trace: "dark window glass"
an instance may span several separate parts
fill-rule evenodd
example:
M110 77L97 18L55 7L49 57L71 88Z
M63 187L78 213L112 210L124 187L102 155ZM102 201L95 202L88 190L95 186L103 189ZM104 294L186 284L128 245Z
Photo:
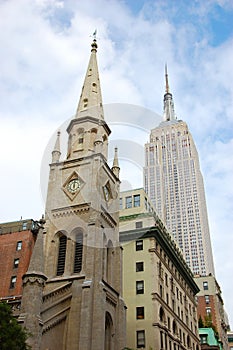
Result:
M22 241L18 241L16 247L17 252L18 251L22 249Z
M143 224L141 220L140 222L136 222L135 225L136 228L142 228L143 226Z
M67 237L63 235L59 239L59 250L58 255L57 272L58 277L64 273L65 266L66 250L67 241Z
M144 330L141 330L137 331L137 348L145 348L145 332Z
M144 263L142 262L136 262L136 272L144 271Z
M82 264L83 246L83 237L82 233L80 233L76 235L75 251L74 266L74 273L80 273L82 269Z
M126 197L126 208L132 208L132 197L130 196L128 197Z
M17 278L16 276L12 276L11 279L10 285L10 289L11 289L15 288L15 286Z
M136 310L136 318L139 319L144 319L144 307L137 307Z
M144 281L136 281L136 294L144 294Z
M14 259L14 268L18 268L19 263L19 259L17 258L18 259Z
M140 205L140 194L136 195L133 196L134 202L134 207L139 207Z
M143 240L140 240L136 241L136 251L144 250L143 249Z

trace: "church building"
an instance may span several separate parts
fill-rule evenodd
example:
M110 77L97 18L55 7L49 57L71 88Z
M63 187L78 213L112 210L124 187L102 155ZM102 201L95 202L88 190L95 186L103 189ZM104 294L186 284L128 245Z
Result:
M116 149L112 169L107 165L108 143L108 138L111 131L104 119L100 84L96 54L98 49L95 36L91 48L91 54L77 110L75 117L71 120L67 129L68 137L67 155L65 160L60 160L60 132L58 132L56 142L53 150L48 185L45 220L40 222L40 227L28 270L23 277L23 289L21 313L19 319L20 323L27 328L30 334L29 343L33 350L116 350L123 349L125 345L125 315L126 309L122 296L122 249L119 243L119 219L118 215L119 191L119 168Z

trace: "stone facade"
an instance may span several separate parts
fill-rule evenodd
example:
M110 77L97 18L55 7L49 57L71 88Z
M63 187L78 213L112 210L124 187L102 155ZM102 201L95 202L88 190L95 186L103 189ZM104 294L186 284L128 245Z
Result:
M119 171L117 159L115 159L112 170L107 163L107 147L110 130L104 119L98 70L96 57L97 47L95 38L92 44L91 55L76 115L71 121L67 129L69 138L66 157L65 161L60 161L60 135L59 131L52 155L52 161L50 168L46 208L46 223L41 230L39 243L35 246L33 260L36 264L31 261L30 267L24 278L24 293L22 313L20 319L23 324L27 326L32 334L30 341L33 349L48 350L119 350L125 347L125 306L122 296L122 249L119 244L118 212L119 192ZM34 308L28 297L32 290L37 297L39 309ZM38 255L43 256L43 261L38 259Z

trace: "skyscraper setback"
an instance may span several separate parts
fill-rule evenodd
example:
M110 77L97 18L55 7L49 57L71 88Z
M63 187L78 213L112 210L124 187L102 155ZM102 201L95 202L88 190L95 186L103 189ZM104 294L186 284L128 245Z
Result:
M169 89L167 68L166 66L165 71L166 88L164 98L164 119L158 126L151 130L149 142L145 146L144 188L150 197L158 213L163 220L182 251L185 259L194 274L206 275L210 273L214 274L214 268L210 237L206 204L204 187L202 175L200 169L198 154L191 134L186 123L181 120L177 120L174 110L173 98Z

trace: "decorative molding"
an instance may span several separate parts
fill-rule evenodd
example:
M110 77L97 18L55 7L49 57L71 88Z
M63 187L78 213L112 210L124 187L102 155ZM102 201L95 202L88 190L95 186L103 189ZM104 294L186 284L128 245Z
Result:
M75 215L84 213L89 211L90 209L90 203L86 203L78 205L65 207L57 209L55 209L51 211L54 218L58 218L62 217L73 216Z
M117 226L117 223L113 218L106 210L102 205L101 208L101 215L102 217L110 226L111 227L113 228Z

